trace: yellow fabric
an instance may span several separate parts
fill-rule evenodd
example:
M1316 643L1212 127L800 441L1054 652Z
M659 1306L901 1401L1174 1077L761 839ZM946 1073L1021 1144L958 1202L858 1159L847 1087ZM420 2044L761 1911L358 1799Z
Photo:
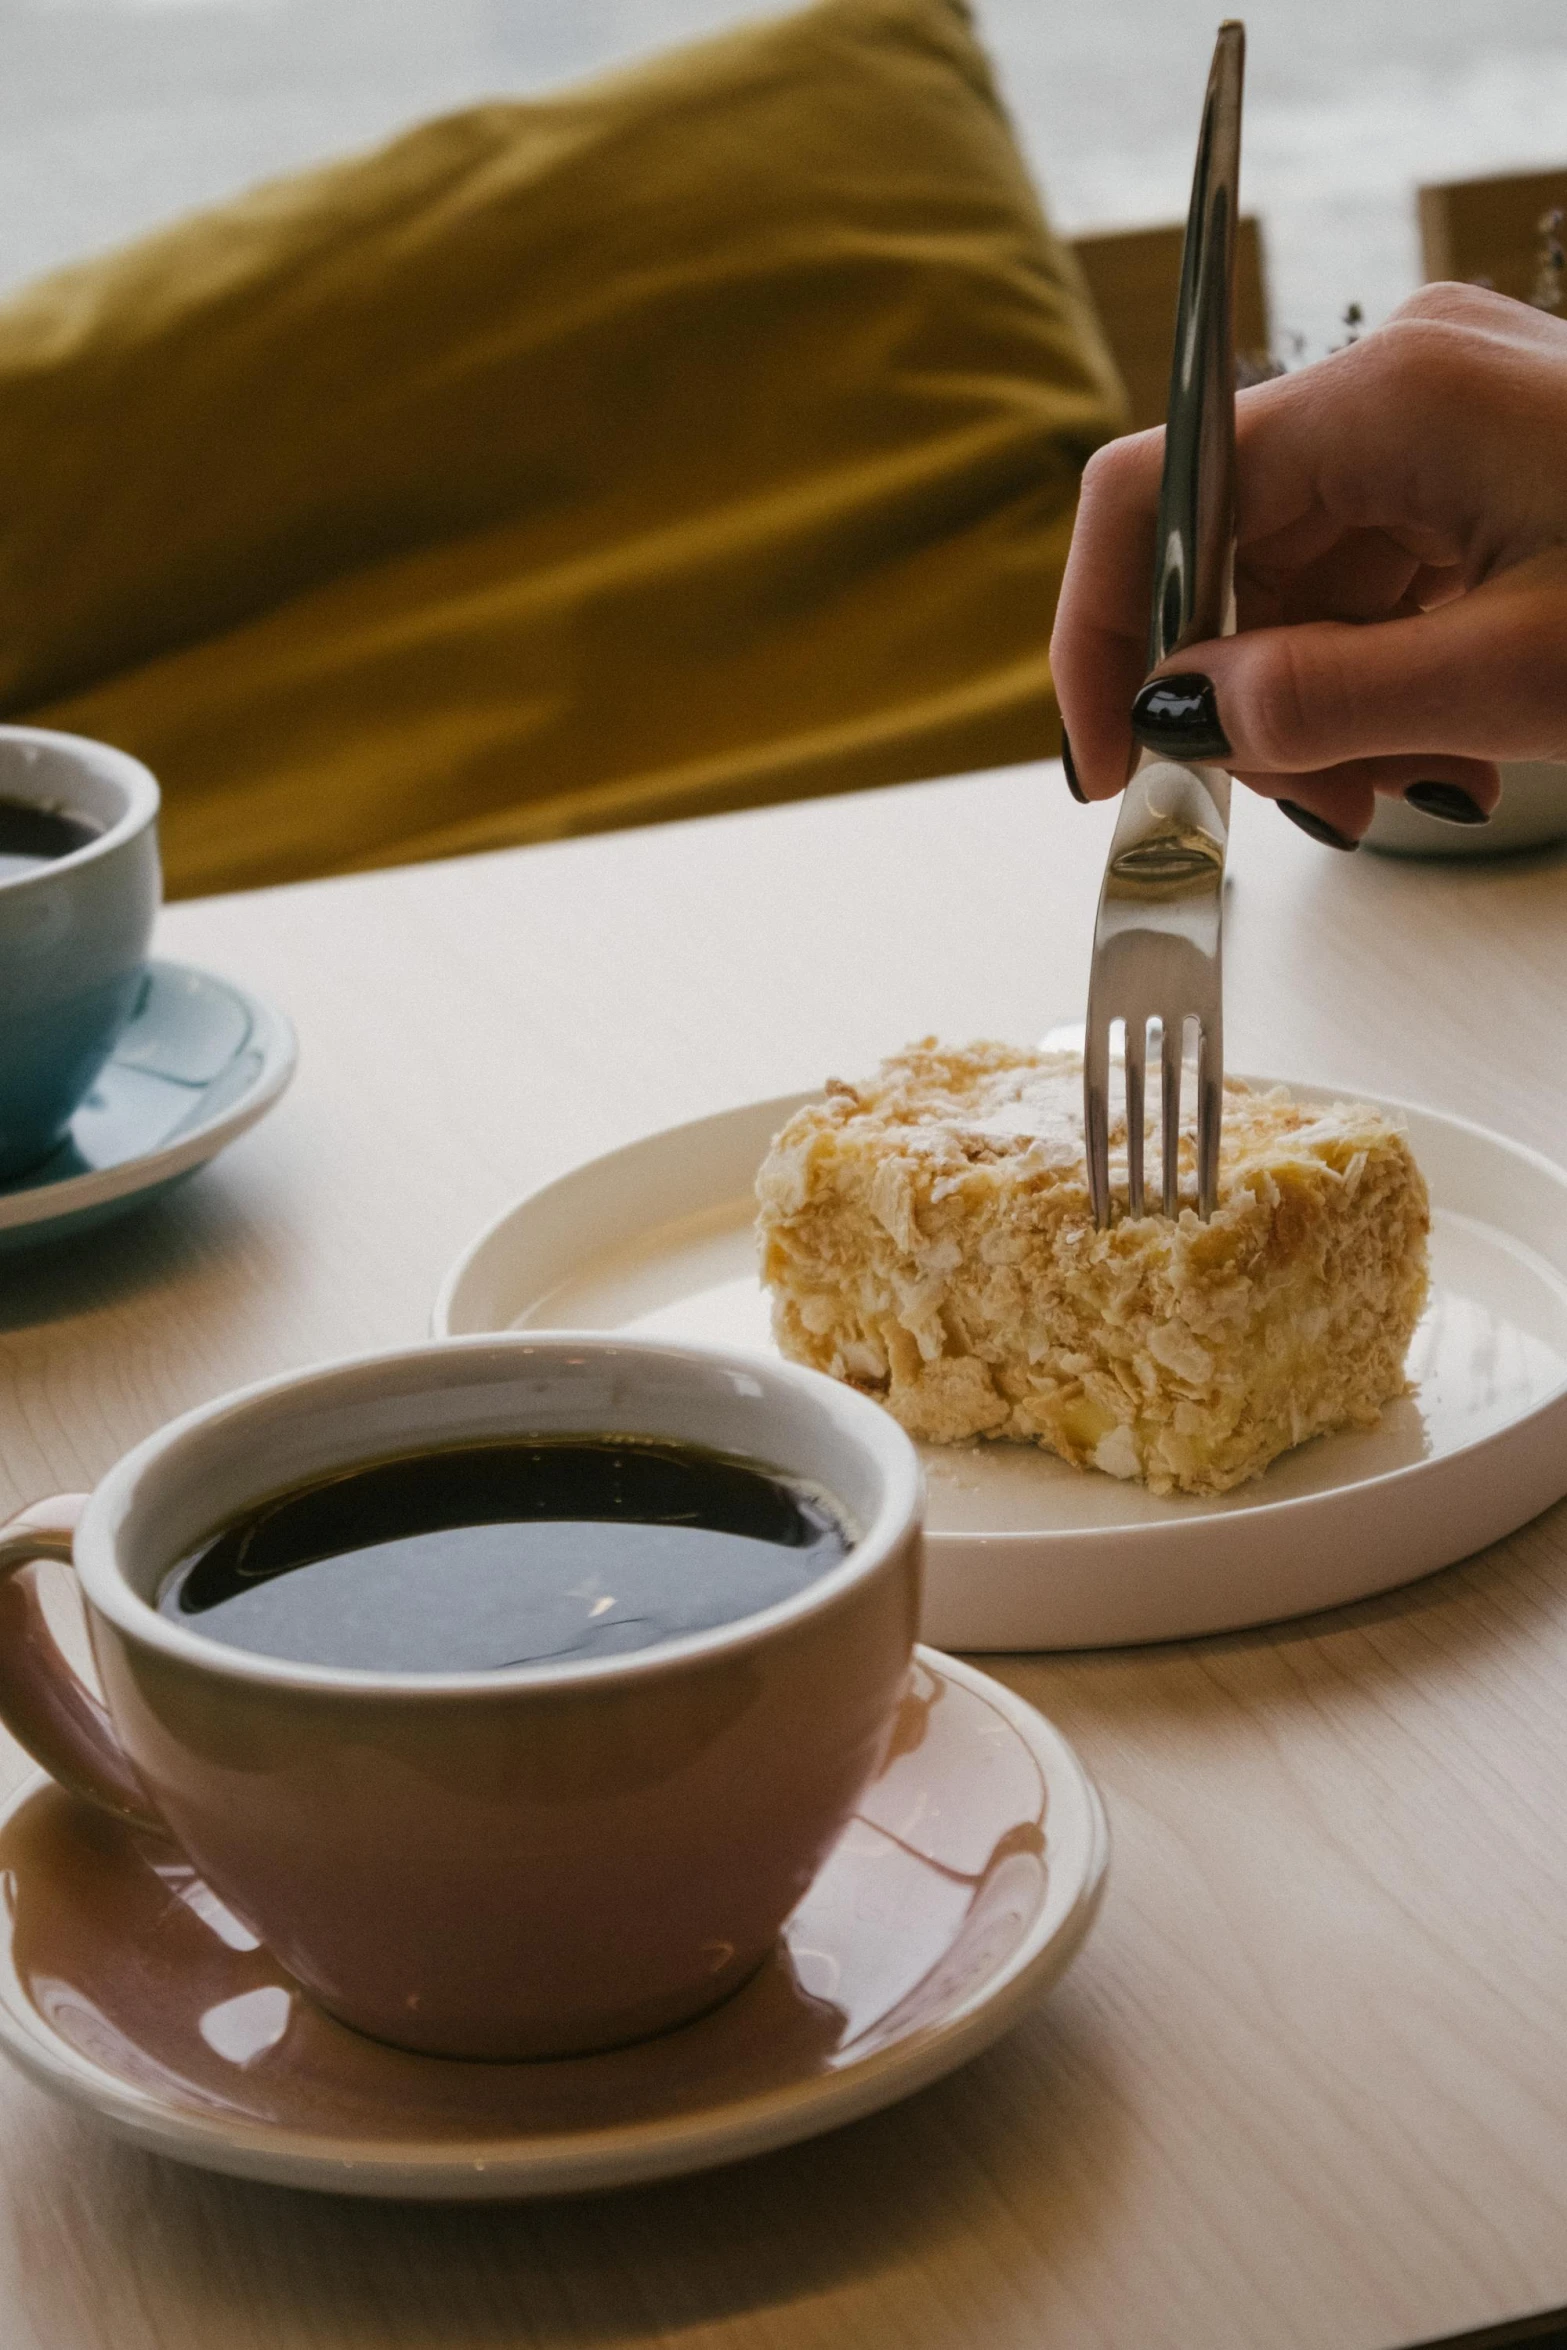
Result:
M1055 747L1046 643L1081 463L1119 424L1119 389L1075 268L1046 228L961 0L830 0L543 102L492 104L423 126L377 153L274 184L36 286L0 311L0 709L111 740L142 756L163 779L168 883L176 896L354 869L1022 759Z

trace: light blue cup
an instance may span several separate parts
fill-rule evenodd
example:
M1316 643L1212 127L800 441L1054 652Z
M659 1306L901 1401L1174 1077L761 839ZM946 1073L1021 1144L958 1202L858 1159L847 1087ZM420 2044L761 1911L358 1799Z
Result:
M31 803L92 827L97 835L83 846L24 873L0 879L0 1182L13 1179L47 1158L60 1142L136 1005L162 886L157 842L158 786L150 771L129 755L96 741L27 727L0 726L0 801Z

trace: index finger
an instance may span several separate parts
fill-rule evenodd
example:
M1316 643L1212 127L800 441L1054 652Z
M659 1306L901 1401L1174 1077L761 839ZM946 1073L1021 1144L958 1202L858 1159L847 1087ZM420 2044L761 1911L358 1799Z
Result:
M1147 634L1165 435L1161 426L1111 443L1094 454L1085 470L1051 644L1052 675L1080 787L1090 799L1111 796L1123 786L1135 753L1129 720L1131 701L1147 675ZM1337 449L1346 437L1334 414L1346 388L1343 373L1324 386L1338 362L1332 361L1239 394L1236 406L1238 542L1270 545L1285 562L1312 559L1330 546L1359 500L1336 482L1326 495L1317 477L1324 447ZM1382 468L1372 463L1369 476L1379 481Z
M1070 757L1081 791L1090 799L1110 796L1124 785L1132 758L1131 703L1146 674L1148 609L1165 435L1161 427L1115 441L1096 452L1085 469L1050 649L1052 677L1070 743Z

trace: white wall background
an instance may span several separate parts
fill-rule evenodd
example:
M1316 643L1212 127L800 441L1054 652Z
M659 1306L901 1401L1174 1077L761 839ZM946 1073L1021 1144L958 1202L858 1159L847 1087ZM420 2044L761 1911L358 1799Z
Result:
M762 10L742 0L0 0L0 290L258 178L374 140L424 114L488 94L532 92ZM1419 181L1567 161L1567 11L1562 0L1249 0L1250 64L1243 199L1266 223L1276 324L1325 347L1348 300L1381 317L1418 279L1412 190ZM1219 0L977 0L977 12L1053 215L1066 228L1173 218L1184 212L1196 115Z

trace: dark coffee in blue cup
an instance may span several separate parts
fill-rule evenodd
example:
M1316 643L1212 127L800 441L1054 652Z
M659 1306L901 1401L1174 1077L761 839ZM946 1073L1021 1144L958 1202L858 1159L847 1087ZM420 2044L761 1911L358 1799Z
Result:
M161 889L157 843L158 787L150 772L130 755L88 739L21 726L0 726L0 1171L0 1181L13 1180L46 1160L59 1144L136 1006Z

